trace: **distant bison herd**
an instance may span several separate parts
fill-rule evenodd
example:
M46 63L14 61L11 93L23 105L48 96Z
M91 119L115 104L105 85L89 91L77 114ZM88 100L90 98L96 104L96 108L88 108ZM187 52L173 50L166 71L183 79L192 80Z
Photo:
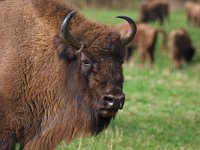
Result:
M120 16L116 17L126 20L131 27L128 36L123 37L110 26L95 23L88 20L66 4L60 0L5 0L0 2L0 88L0 150L14 150L17 142L22 150L53 150L63 140L69 141L78 136L95 135L106 129L110 122L116 115L118 110L122 109L125 101L125 96L123 92L123 80L122 65L124 61L126 45L130 43L134 37L137 29L134 21L130 18L126 16Z
M148 0L143 3L140 8L140 15L137 24L138 30L135 37L132 42L127 45L127 55L126 57L128 62L130 61L132 53L133 53L133 49L137 49L139 54L142 67L146 61L146 57L150 57L150 66L152 67L154 63L155 57L155 47L157 39L157 34L158 32L162 33L163 37L162 47L165 51L169 49L167 45L167 41L171 41L170 42L171 55L173 66L176 69L181 67L184 61L187 63L191 61L194 56L195 52L195 48L192 44L192 41L188 32L186 29L181 27L173 30L170 35L168 40L167 35L165 30L161 28L155 28L146 23L158 21L162 26L166 18L170 19L169 18L169 5L167 1L163 0ZM200 4L198 3L187 1L184 6L188 23L200 27ZM127 36L129 29L128 23L121 23L116 26L116 30L123 36Z

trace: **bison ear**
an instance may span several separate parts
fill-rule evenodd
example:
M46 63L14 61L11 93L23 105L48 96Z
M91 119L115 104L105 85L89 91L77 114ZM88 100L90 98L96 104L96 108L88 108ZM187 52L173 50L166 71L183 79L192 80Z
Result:
M76 52L77 52L71 45L66 43L67 42L62 39L64 38L62 38L57 35L54 37L54 48L56 49L58 56L65 59L66 60L70 60L75 58L76 56Z

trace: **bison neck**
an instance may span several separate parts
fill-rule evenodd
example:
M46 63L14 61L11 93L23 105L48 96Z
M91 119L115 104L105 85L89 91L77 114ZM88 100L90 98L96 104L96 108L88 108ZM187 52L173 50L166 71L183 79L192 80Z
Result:
M41 122L41 134L44 138L46 142L52 143L51 147L52 146L57 143L61 142L61 140L66 139L64 140L69 141L76 137L97 134L107 127L111 120L111 118L106 118L100 117L95 109L89 104L84 102L83 97L83 92L81 92L80 84L76 84L81 81L75 79L76 76L72 69L69 73L75 75L70 77L65 68L69 68L65 61L59 60L59 58L54 58L51 63L48 70L48 64L44 70L44 68L38 72L37 76L35 76L38 82L38 75L39 77L43 76L39 83L35 83L33 84L38 87L34 90L34 94L30 95L40 95L40 97L37 97L38 101L43 108L44 109ZM55 68L52 70L51 72L51 68ZM45 74L46 71L49 74ZM56 81L54 80L56 76ZM76 68L75 67L70 68ZM51 142L54 141L54 143Z

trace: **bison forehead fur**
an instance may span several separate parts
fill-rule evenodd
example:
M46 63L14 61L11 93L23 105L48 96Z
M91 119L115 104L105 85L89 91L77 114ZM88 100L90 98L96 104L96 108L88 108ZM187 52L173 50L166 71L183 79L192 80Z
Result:
M122 65L124 56L125 46L122 47L120 35L108 26L97 24L86 19L78 13L71 21L69 27L70 33L79 41L84 45L78 54L76 48L69 40L64 40L60 30L60 25L67 14L73 9L61 1L51 0L20 0L16 1L12 0L5 0L0 2L0 34L0 109L0 145L1 149L14 149L16 142L20 143L20 149L32 149L37 150L54 149L59 142L64 139L68 141L78 136L97 134L107 127L111 120L116 114L118 109L122 109L124 99L124 95L122 91L123 83Z

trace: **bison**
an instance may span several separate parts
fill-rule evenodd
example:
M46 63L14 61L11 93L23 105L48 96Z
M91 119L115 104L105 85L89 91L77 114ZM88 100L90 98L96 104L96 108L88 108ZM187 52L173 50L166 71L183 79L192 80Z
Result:
M187 3L186 1L184 5L185 11L187 18L188 23L190 23L192 18L191 13L192 9L196 3L191 1L187 1Z
M156 29L149 25L145 23L137 23L137 32L135 37L127 46L127 56L126 58L129 62L134 49L137 49L138 53L139 53L142 66L144 66L144 64L146 61L146 57L149 56L151 63L151 67L153 67L154 61L155 46L157 39L157 34L160 33L161 33L163 37L162 48L165 49L166 49L167 37L166 32L162 29ZM126 23L121 23L116 26L116 31L118 31L122 36L126 36L128 33L130 29L129 25Z
M185 8L185 10L187 18L188 23L192 23L196 25L196 26L200 26L200 4L198 3L193 2L189 1L187 1L184 6Z
M142 22L148 23L149 22L159 21L161 25L163 25L165 18L169 17L169 5L166 1L154 0L152 1L147 1L143 3L140 9L140 16L139 20Z
M59 0L5 0L0 2L0 79L0 150L14 150L16 142L20 144L20 150L53 150L63 140L69 141L78 136L95 135L105 129L116 115L118 111L123 108L125 97L123 90L123 77L122 66L125 53L125 47L133 39L136 32L136 25L131 18L124 16L118 16L117 18L126 19L131 27L130 34L126 37L122 37L110 26L98 24L90 21L78 13L70 6L63 1Z
M192 45L192 43L189 35L186 30L187 29L181 28L177 29L176 29L172 31L171 30L170 37L170 43L172 51L173 68L176 69L182 67L183 60L187 61L185 62L190 62L192 59L195 53L195 49Z

